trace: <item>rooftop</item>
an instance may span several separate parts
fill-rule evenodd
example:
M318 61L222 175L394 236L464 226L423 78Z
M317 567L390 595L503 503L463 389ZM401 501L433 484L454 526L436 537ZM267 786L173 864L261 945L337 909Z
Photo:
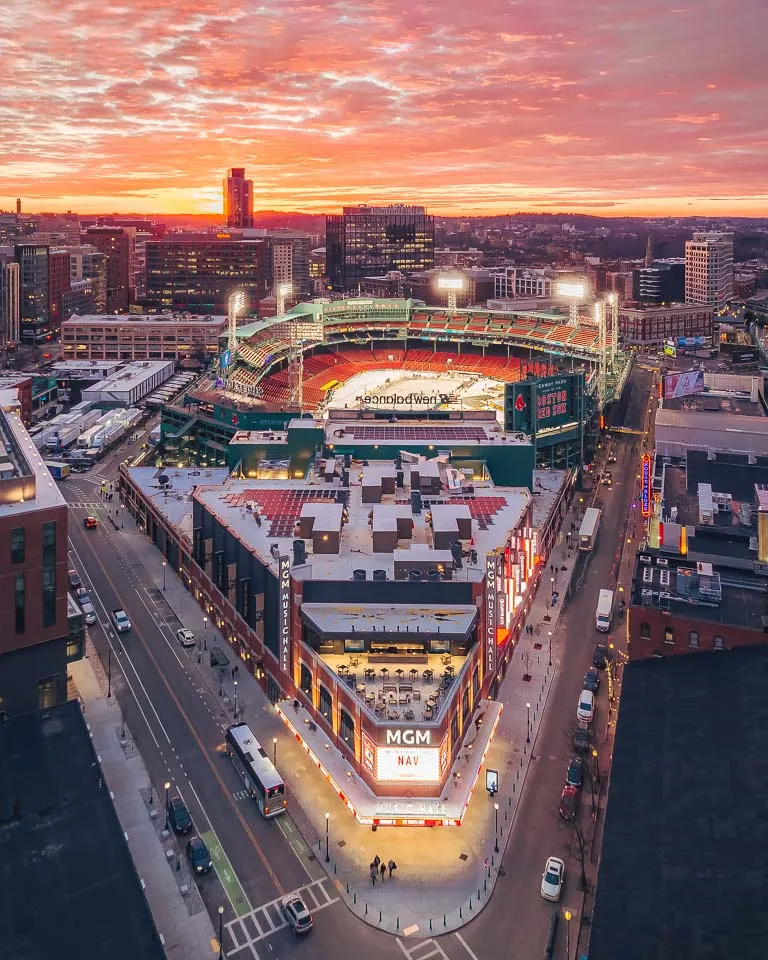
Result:
M175 363L171 360L152 360L150 361L137 361L127 365L110 376L88 388L89 396L98 391L103 392L113 390L120 392L128 391L142 383L152 376L169 368L173 369Z
M49 472L22 422L18 413L0 409L0 516L18 516L35 510L66 506L66 502Z
M656 551L647 550L638 554L634 570L632 604L639 606L667 610L673 615L684 615L698 620L762 631L764 614L768 611L767 579L746 570L728 570L703 562L695 563L686 558L663 555Z
M768 835L765 815L766 751L768 728L765 691L768 686L768 646L754 647L630 663L625 667L613 758L599 875L589 946L589 960L677 960L681 958L762 960L768 935Z
M177 313L164 313L162 314L100 314L74 315L61 323L64 330L68 326L99 325L97 326L139 325L178 324L207 327L221 327L227 323L227 317L222 315L214 316Z
M505 433L493 422L480 422L474 423L470 420L459 423L443 422L432 420L411 420L401 423L389 423L381 421L352 419L348 420L330 419L326 428L326 441L331 445L353 443L357 446L395 445L400 442L406 450L409 445L429 445L450 450L453 445L469 446L496 445L529 445L529 439L520 435Z
M0 874L4 894L0 901L0 928L5 932L0 946L0 958L91 960L161 959L165 956L108 792L101 778L99 766L78 702L71 701L48 712L29 714L0 725Z
M738 416L758 417L762 418L766 416L765 409L760 401L752 401L748 395L734 392L722 393L705 392L698 394L694 394L678 398L664 398L663 409L669 410Z
M228 468L198 468L178 469L167 467L160 469L153 467L136 467L129 471L132 479L142 491L155 505L168 521L191 541L192 537L192 493L196 487L202 484L217 487L223 484L229 475ZM167 483L160 484L160 476L166 477Z

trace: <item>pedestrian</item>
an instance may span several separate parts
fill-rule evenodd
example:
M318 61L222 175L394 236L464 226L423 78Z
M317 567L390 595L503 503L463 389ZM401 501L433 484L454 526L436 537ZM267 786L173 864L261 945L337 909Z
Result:
M393 871L397 869L397 865L394 860L390 859L387 866L388 866L390 880L392 877Z
M385 879L386 873L387 868L384 862L381 862L380 867L381 880L383 881Z
M375 864L371 862L370 867L370 877L372 885L375 886L376 882L377 874L377 868Z
M375 855L372 865L378 869L378 867L381 862L381 858L377 855Z

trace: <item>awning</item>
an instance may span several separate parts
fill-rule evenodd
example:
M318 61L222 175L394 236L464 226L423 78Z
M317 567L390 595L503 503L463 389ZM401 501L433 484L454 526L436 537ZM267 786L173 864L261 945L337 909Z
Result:
M467 637L474 627L478 614L477 607L470 605L446 605L414 606L407 604L375 605L306 603L301 606L301 617L320 635L327 638L347 637L352 634L380 638L393 635L395 640L399 634L408 636L423 635L460 639Z

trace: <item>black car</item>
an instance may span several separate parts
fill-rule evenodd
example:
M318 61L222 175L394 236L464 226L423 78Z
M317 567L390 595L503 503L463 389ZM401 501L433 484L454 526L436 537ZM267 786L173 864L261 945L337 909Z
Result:
M186 843L186 855L192 871L197 874L201 874L209 872L212 868L212 860L210 854L206 845L199 836L194 836Z
M78 589L82 584L81 578L75 569L68 571L69 585L73 590Z
M591 747L591 743L589 731L586 729L580 727L575 730L573 737L573 749L578 753L586 753Z
M606 668L608 660L608 651L605 644L597 644L593 656L593 666L603 670Z
M193 826L190 814L186 806L181 798L177 796L170 799L168 806L168 821L176 834L183 834L189 832Z
M589 690L594 693L597 693L600 685L600 675L598 669L595 667L591 667L586 672L583 679L583 689Z
M566 778L566 785L572 786L580 788L583 782L584 760L578 756L574 756L570 761L568 766Z

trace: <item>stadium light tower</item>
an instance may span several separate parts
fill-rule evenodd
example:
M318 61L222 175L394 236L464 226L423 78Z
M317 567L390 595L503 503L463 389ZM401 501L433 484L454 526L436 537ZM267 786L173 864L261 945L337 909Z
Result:
M584 281L579 279L561 280L556 285L556 295L561 298L567 301L569 305L569 324L572 326L578 326L579 305L585 300L586 292L586 285Z
M616 292L608 292L606 299L610 310L611 326L611 338L610 345L611 367L615 369L618 349L618 296Z
M459 291L463 290L464 286L464 278L461 276L445 274L439 277L437 281L437 286L438 290L446 292L447 298L448 313L452 316L457 312L457 296Z
M285 312L285 302L287 297L291 295L292 291L292 283L280 283L277 285L276 300L276 306L277 316L282 316Z
M237 351L237 339L236 335L237 319L237 315L243 312L246 304L244 291L238 290L231 294L228 301L228 334L227 349L229 353L229 364L231 364Z

